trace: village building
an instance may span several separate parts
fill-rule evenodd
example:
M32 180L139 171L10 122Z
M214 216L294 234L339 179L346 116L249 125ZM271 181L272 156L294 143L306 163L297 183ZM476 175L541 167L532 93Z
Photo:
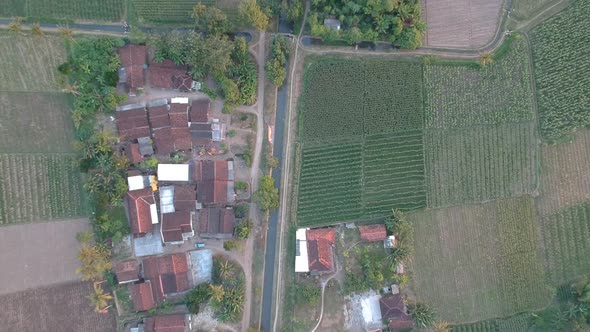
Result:
M138 281L139 279L139 266L138 262L134 259L131 259L119 262L114 266L114 270L117 280L119 284L123 284Z
M197 200L204 205L215 205L233 203L235 199L234 186L234 164L232 160L199 160L194 163L193 179L197 184Z
M163 182L188 182L190 179L190 171L189 164L158 164L157 173L158 181Z
M154 88L169 90L176 89L175 87L179 83L177 78L186 76L188 67L183 65L176 65L172 60L166 59L159 63L155 62L151 62L148 68L149 82L151 87ZM190 83L192 87L192 78Z
M190 314L176 314L172 315L159 315L145 318L143 322L143 332L186 332L190 331L192 327L191 316Z
M168 295L186 291L190 288L188 276L189 268L187 258L185 253L174 254L154 257L155 256L148 257L143 260L143 277L151 282L154 297L156 304L160 304Z
M162 214L161 231L162 242L165 244L180 244L194 236L193 220L194 212L197 208L196 191L193 186L178 186L166 186L160 188L160 209Z
M140 237L153 231L153 225L159 223L159 221L155 198L151 187L141 189L128 191L126 197L129 215L129 220L131 231L134 236Z
M296 233L296 252L295 271L305 273L309 272L313 275L319 275L335 271L334 260L334 255L335 239L336 233L334 228L319 228L317 229L299 229Z
M408 314L404 298L402 294L390 294L382 297L379 301L382 319L388 324L389 328L394 329L408 329L414 327L414 323L412 319L411 315Z
M144 106L140 105L126 105L128 106L117 107L115 114L115 120L119 135L120 141L129 141L136 140L147 137L149 138L151 134L147 114Z
M199 100L194 100L191 105L189 113L189 119L191 124L204 123L209 123L210 105L210 99L201 99Z
M199 235L204 238L213 238L228 239L233 237L235 222L235 215L233 209L227 208L210 207L201 209L200 213L199 228Z
M130 284L129 289L135 312L147 311L156 307L156 303L154 299L151 281L148 280L144 282L136 284Z
M295 272L305 273L309 272L309 265L307 249L307 242L306 229L302 228L296 231L296 243Z
M190 75L186 74L175 74L172 78L172 88L181 92L188 92L192 91L197 90L197 82L193 81L192 77Z
M131 96L136 96L139 90L143 89L145 85L145 71L147 59L147 46L141 45L136 45L128 44L118 50L121 66L119 69L119 82Z
M372 225L367 225L358 227L360 234L361 239L368 242L379 242L383 241L387 239L387 231L385 225L381 224L376 224Z

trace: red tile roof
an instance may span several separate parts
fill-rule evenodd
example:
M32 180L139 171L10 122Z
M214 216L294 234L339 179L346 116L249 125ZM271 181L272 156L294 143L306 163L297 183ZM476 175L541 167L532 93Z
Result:
M318 229L311 229L306 231L308 251L309 272L328 272L333 270L333 253L332 248L335 243L335 228L320 228Z
M148 68L148 73L151 86L156 88L169 89L173 89L174 80L173 82L174 76L178 75L182 75L186 74L187 70L186 66L178 66L172 61L167 59L160 63L151 63Z
M114 269L118 282L122 283L134 281L139 279L139 266L137 260L131 259L133 260L128 260L122 261L116 264Z
M194 186L189 186L175 185L174 188L174 195L173 200L175 209L178 211L194 211L196 208L196 202L197 192Z
M154 143L156 154L161 155L168 155L174 152L174 139L172 135L172 130L170 127L159 129L154 131Z
M144 319L144 326L145 332L186 332L186 323L184 314L177 314L175 315L170 315L149 317Z
M150 205L155 204L155 201L151 187L142 189L129 191L126 196L128 204L130 222L130 226L133 234L138 235L144 234L152 231L153 227L151 217L151 212Z
M171 128L172 137L174 142L174 149L177 151L186 151L192 149L192 143L191 134L187 126L186 128Z
M132 164L140 163L143 159L143 155L142 157L140 150L140 147L138 143L133 143L126 146L125 153L127 157Z
M207 204L227 203L229 201L228 197L228 193L230 193L230 186L233 181L230 177L229 166L229 161L219 160L200 160L195 162L195 166L193 172L193 180L197 182L197 195L198 201Z
M121 67L125 68L126 81L129 86L130 91L134 93L140 88L145 85L145 80L144 65L146 64L147 50L146 46L129 44L119 49L119 55L121 62Z
M171 213L166 213L162 215L162 232L163 242L167 243L174 242L183 241L183 233L192 233L192 227L191 212L187 210L183 211L178 211Z
M115 112L116 123L119 133L120 139L123 141L135 139L142 137L150 137L150 131L147 114L144 108L139 108L123 111L119 111Z
M391 294L382 297L379 302L380 306L381 313L384 320L389 321L389 327L399 329L404 328L412 328L414 325L412 318L407 312L405 302L403 296L400 294Z
M184 75L174 75L173 78L173 89L176 89L182 92L187 92L191 91L193 81L191 76L186 74Z
M152 290L152 286L150 281L146 281L146 282L138 284L131 284L129 287L130 292L135 311L137 312L142 311L146 311L156 307L156 303L155 303Z
M139 88L143 88L145 85L145 79L144 68L139 66L134 66L130 67L126 67L125 71L126 73L126 81L129 87L129 91L135 94Z
M201 209L199 225L199 231L202 236L223 237L228 238L233 236L233 234L235 223L235 215L233 209L211 207Z
M387 233L385 225L381 224L373 224L375 225L359 226L359 230L361 238L366 241L372 242L383 241L387 238Z
M202 99L193 101L190 107L189 116L190 122L195 123L208 123L209 119L209 115L210 101L209 99Z
M182 253L156 257L148 257L143 260L144 277L152 282L156 303L160 303L165 299L167 294L185 291L189 289L188 276L188 264L186 254Z

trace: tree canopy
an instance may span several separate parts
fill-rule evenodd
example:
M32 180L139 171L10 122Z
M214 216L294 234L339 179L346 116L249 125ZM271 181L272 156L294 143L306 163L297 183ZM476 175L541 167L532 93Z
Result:
M240 16L245 23L252 26L260 31L264 31L268 26L269 22L269 18L263 9L259 5L256 0L245 0L240 4L239 9Z
M267 211L271 209L279 208L279 195L278 190L275 186L274 179L270 176L263 176L260 180L259 189L254 193L253 198L262 210Z

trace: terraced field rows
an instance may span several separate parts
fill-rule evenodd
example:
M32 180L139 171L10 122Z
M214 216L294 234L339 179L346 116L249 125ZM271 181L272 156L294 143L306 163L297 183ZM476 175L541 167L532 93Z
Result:
M517 332L515 331L521 332L528 331L531 314L529 313L523 313L525 314L520 314L504 319L495 319L477 322L476 323L453 326L450 331L457 332Z
M422 130L368 136L365 141L363 161L363 196L364 216L383 216L390 212L393 207L398 209L411 210L418 209L426 206L426 193L424 181L424 159Z
M2 209L0 216L0 224L18 223L69 217L82 216L85 212L81 179L76 164L75 156L59 154L48 155L32 154L2 154L0 158L0 198Z
M7 0L3 0L0 9L0 16L13 16L39 18L65 19L76 20L76 19L85 20L118 21L122 19L123 13L123 6L124 0Z
M428 207L439 207L455 205L472 202L480 202L505 197L514 197L533 192L537 186L537 164L539 156L537 139L533 122L500 125L495 127L488 126L467 128L460 130L429 130L425 136L426 179L428 190Z
M200 2L206 5L215 4L215 0L207 0L203 1L193 0L169 0L165 1L155 0L132 0L139 16L143 18L144 20L152 22L190 22L193 7Z
M542 247L546 270L555 285L560 285L579 276L590 273L590 203L586 203L569 208L563 209L556 213L540 219L540 224Z

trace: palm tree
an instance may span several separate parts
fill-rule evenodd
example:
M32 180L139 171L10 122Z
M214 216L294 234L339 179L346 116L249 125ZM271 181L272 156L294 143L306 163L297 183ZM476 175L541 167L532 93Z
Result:
M480 63L482 66L486 66L494 63L494 60L492 54L487 52L485 52L480 54L479 59Z
M94 290L94 293L86 297L90 300L92 306L94 306L96 313L107 313L109 307L108 302L113 299L113 296L108 293L106 293L100 285L100 282L94 282L93 286Z
M211 284L210 286L211 294L211 298L215 301L219 303L222 301L225 294L225 291L223 285L215 285Z
M226 279L232 276L233 274L233 263L232 265L229 261L225 260L224 262L219 265L219 272L220 276L224 279Z
M73 30L66 25L67 26L60 26L59 28L59 32L61 36L68 40L73 40Z
M10 23L9 26L8 25L10 31L16 34L21 33L22 31L22 25L21 18L17 17L16 17L13 22Z
M41 27L39 23L34 23L31 28L32 34L38 37L42 37L44 34L44 33L41 29Z

